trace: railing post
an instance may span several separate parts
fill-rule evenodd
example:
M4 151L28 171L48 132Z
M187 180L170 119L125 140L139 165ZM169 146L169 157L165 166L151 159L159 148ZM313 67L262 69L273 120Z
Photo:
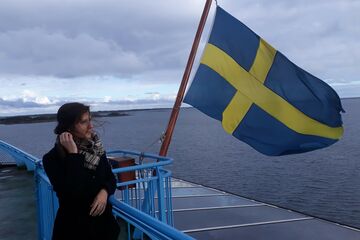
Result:
M41 180L38 171L39 171L40 163L41 162L36 162L38 163L35 163L34 177L35 179L35 188L36 198L37 210L38 228L38 239L40 240L45 239L43 235L44 233L44 228L42 218L43 209L41 207L41 197L40 199L41 191L40 182Z
M21 167L25 165L26 167L25 163L22 158L20 158L15 154L11 152L9 152L9 155L11 155L15 161L18 167Z
M164 188L163 175L160 170L162 168L160 167L159 167L155 169L158 177L157 181L158 197L158 204L159 216L159 220L166 223L166 218L165 205L164 192Z
M173 218L172 203L172 197L171 180L171 176L168 176L165 181L166 181L166 199L167 209L166 207L167 215L167 219L169 225L174 226Z

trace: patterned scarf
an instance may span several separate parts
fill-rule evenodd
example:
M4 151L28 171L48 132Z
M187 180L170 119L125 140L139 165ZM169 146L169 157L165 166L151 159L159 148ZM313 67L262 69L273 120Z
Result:
M85 158L84 167L95 171L99 163L101 157L104 153L105 152L101 141L96 133L92 133L92 138L90 140L86 139L80 139L74 138L75 144L77 145L79 153L83 155L84 155Z

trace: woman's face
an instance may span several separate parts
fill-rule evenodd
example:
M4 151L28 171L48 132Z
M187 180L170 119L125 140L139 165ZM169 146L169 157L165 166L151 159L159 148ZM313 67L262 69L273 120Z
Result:
M72 132L73 135L78 138L83 139L91 139L92 135L93 126L91 122L91 117L89 112L85 112L81 117L79 122L75 124L74 129Z

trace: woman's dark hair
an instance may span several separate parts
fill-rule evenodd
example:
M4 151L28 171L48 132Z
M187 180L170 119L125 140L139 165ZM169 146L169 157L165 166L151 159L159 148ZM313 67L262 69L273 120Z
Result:
M81 117L84 113L90 112L90 107L81 103L75 102L70 102L72 103L67 103L61 106L58 111L57 114L57 121L58 123L55 129L54 128L54 133L58 135L64 132L71 130L74 126L74 125L80 121Z

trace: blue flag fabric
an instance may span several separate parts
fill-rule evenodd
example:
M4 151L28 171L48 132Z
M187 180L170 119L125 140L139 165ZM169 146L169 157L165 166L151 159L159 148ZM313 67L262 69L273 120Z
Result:
M213 28L208 42L206 46L198 69L183 101L193 106L209 116L220 121L225 131L248 144L258 151L266 155L274 156L306 152L329 146L339 140L343 133L342 121L340 113L343 109L338 95L329 85L297 66L276 50L246 26L221 8L217 7Z

